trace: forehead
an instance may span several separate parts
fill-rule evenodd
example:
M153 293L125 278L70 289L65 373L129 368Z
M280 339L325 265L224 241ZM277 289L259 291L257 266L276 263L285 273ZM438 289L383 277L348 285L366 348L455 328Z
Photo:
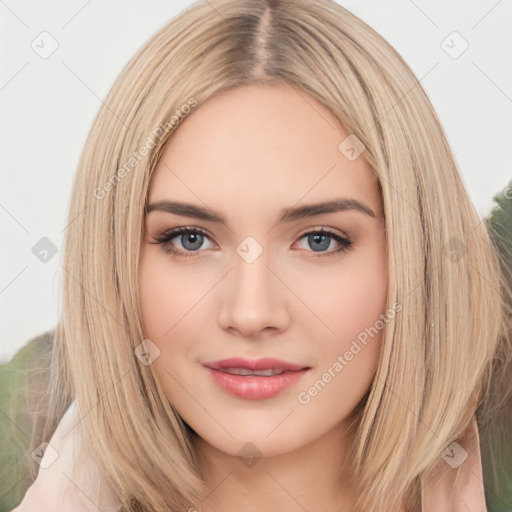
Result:
M219 207L233 205L261 208L263 203L283 207L302 201L308 203L341 197L359 200L367 204L375 211L380 211L380 201L375 173L362 156L351 162L339 149L340 143L349 135L330 111L305 92L284 84L273 86L257 84L240 87L210 98L191 112L171 137L153 174L149 195L149 202L170 199L200 200L209 205Z

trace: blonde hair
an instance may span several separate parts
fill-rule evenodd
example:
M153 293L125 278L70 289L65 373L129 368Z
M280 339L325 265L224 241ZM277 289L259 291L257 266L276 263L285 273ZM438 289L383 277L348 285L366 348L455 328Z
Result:
M399 302L403 309L384 329L378 370L359 410L350 462L358 490L357 510L415 510L420 506L422 486L447 445L463 434L480 403L498 338L502 308L499 295L499 265L486 230L469 199L439 120L419 81L398 53L368 25L332 0L213 0L194 4L155 33L121 72L97 115L86 142L73 185L63 261L62 310L54 341L49 417L45 427L33 443L48 438L73 397L77 399L83 421L77 426L126 510L169 511L198 506L205 490L194 449L193 434L169 402L151 371L134 356L134 350L144 338L140 316L138 278L139 254L143 238L145 207L151 176L167 141L180 123L168 122L184 104L196 109L212 95L246 84L291 84L300 95L305 91L331 111L347 133L355 135L366 146L362 155L377 173L386 222L387 254L389 267L387 309ZM147 152L141 150L152 133L157 138Z

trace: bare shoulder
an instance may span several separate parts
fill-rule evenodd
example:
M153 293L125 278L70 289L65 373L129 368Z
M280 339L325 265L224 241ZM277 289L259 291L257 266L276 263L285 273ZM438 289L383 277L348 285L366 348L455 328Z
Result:
M27 491L21 503L11 512L87 512L91 511L116 512L120 505L114 494L100 475L99 471L92 459L86 457L89 452L84 445L76 426L80 419L76 402L73 402L64 415L51 439L44 449L37 478Z

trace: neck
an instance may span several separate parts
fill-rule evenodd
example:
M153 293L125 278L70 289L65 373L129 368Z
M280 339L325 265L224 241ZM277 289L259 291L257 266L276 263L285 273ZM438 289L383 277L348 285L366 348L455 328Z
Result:
M350 443L349 435L338 427L308 445L302 446L294 451L268 457L243 459L236 455L231 455L219 450L201 438L196 439L196 447L208 493L200 507L206 506L209 511L216 512L276 510L283 512L316 511L335 510L339 512L352 512L355 499L353 484L350 480L350 473L344 463Z

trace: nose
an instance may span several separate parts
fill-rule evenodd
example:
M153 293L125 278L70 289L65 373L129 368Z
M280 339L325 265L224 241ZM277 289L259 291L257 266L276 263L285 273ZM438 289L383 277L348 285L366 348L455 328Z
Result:
M225 278L223 285L222 303L219 320L221 327L236 335L251 338L261 337L263 332L279 331L286 330L290 321L288 302L291 294L277 272L269 267L265 250L256 260L249 263L236 254L234 258L234 267Z

